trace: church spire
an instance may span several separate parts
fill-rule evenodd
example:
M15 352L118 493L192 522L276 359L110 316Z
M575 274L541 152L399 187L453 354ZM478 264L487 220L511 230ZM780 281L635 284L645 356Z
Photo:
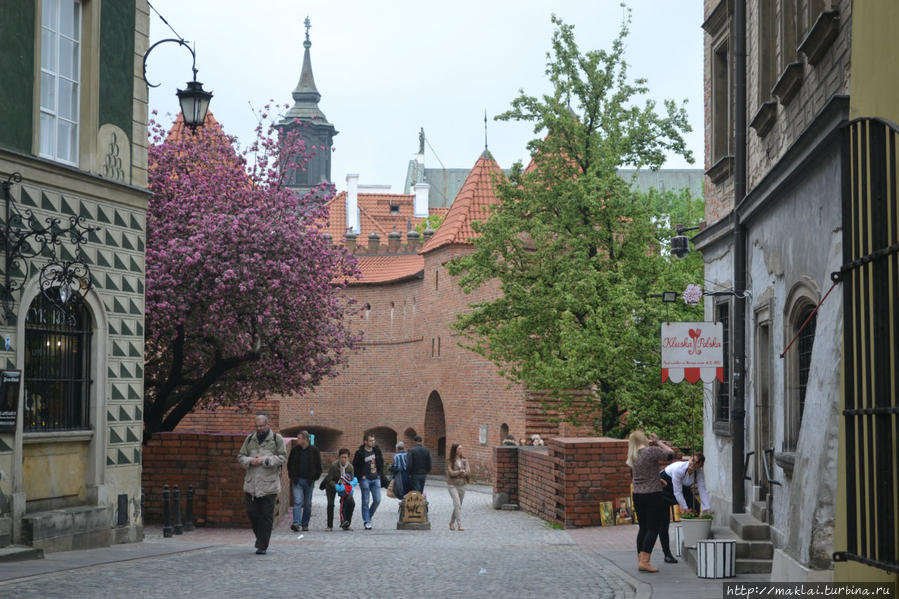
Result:
M331 181L331 153L333 145L333 139L337 132L317 105L321 97L316 87L312 71L310 54L311 42L309 38L310 21L307 16L304 22L306 30L303 43L304 55L300 79L292 93L295 104L284 114L284 118L278 123L280 136L294 130L305 143L308 154L305 168L296 167L288 174L286 186L300 194L305 194L321 183Z
M286 119L314 120L327 124L327 119L318 106L321 96L316 87L312 70L310 54L311 42L309 36L311 25L308 15L304 21L306 31L303 44L304 54L300 78L292 94L295 104L285 115Z

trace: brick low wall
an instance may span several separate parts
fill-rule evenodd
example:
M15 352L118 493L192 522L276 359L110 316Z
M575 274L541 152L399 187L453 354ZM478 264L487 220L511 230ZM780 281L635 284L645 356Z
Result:
M522 447L494 447L494 493L508 493L511 503L518 503L523 510L567 528L600 525L599 501L611 501L617 510L619 498L630 496L631 474L625 463L628 442L619 439L586 437L582 438L550 438L544 448Z
M243 479L245 471L237 461L237 454L247 434L171 432L156 434L144 448L142 483L145 495L144 521L148 523L163 523L162 485L179 485L182 497L182 513L186 512L187 493L188 485L193 485L195 493L193 511L196 525L214 527L249 526L244 507ZM283 515L290 506L290 493L285 466L282 470L282 490L276 508L276 517ZM285 439L289 450L291 439Z

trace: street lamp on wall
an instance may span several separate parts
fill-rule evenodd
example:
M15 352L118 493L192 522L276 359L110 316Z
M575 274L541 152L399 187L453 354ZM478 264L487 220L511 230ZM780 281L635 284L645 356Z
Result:
M177 93L185 125L193 131L204 124L210 101L213 95L212 93L204 90L201 83L196 79L197 73L195 52L182 38L167 38L153 44L143 56L143 77L148 86L154 88L160 84L151 84L146 77L147 60L151 50L164 43L171 42L176 43L186 48L192 55L192 61L193 80L188 82L185 90L178 89Z
M684 227L678 224L676 228L677 235L671 238L670 243L670 250L671 254L680 259L684 258L689 251L689 238L682 234L688 231L700 229L702 226Z

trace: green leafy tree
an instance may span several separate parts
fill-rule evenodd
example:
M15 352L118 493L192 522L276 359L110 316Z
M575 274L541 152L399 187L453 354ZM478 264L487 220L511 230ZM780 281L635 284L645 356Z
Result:
M442 213L443 214L431 214L426 218L417 224L413 229L420 234L429 228L435 231L439 228L445 218L446 214Z
M458 315L454 326L466 338L466 346L494 361L503 375L529 389L543 391L545 407L560 411L567 419L581 423L589 412L602 414L590 424L605 434L620 435L635 426L645 426L680 444L689 443L692 413L692 390L660 381L660 321L702 318L700 309L680 303L664 305L651 295L666 290L682 291L688 283L701 283L702 261L696 253L681 261L667 255L665 247L676 219L690 220L702 214L701 201L675 194L637 193L616 171L624 165L657 170L670 152L693 161L682 135L690 130L684 106L666 100L662 112L652 100L636 101L648 92L645 79L628 80L624 50L630 19L628 14L610 50L579 52L572 28L553 15L555 29L546 69L553 91L539 98L521 93L497 120L531 121L539 137L528 144L533 160L527 169L516 163L508 180L495 180L499 201L486 221L475 223L475 252L449 263L466 293L492 280L500 281L503 293L494 300L473 304L471 311ZM582 410L584 390L590 390L592 409Z

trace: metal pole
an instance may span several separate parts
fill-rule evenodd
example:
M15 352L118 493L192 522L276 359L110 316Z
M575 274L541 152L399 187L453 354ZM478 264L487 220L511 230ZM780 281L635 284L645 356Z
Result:
M187 493L186 516L186 520L184 524L184 531L194 531L195 527L193 516L193 510L194 490L192 485L189 485Z
M170 494L168 485L167 484L163 486L163 534L164 538L168 538L172 536L173 532L170 517Z
M183 528L181 512L181 507L179 486L174 484L173 499L174 523L174 534L179 535L183 533Z
M745 404L746 304L747 263L746 230L740 219L740 206L746 194L746 132L747 118L746 35L747 28L746 9L746 0L735 0L734 5L734 107L735 111L734 126L734 150L735 162L733 219L734 223L734 256L733 263L735 296L733 325L733 394L730 413L732 442L732 513L743 513L745 509L744 459L745 443Z

